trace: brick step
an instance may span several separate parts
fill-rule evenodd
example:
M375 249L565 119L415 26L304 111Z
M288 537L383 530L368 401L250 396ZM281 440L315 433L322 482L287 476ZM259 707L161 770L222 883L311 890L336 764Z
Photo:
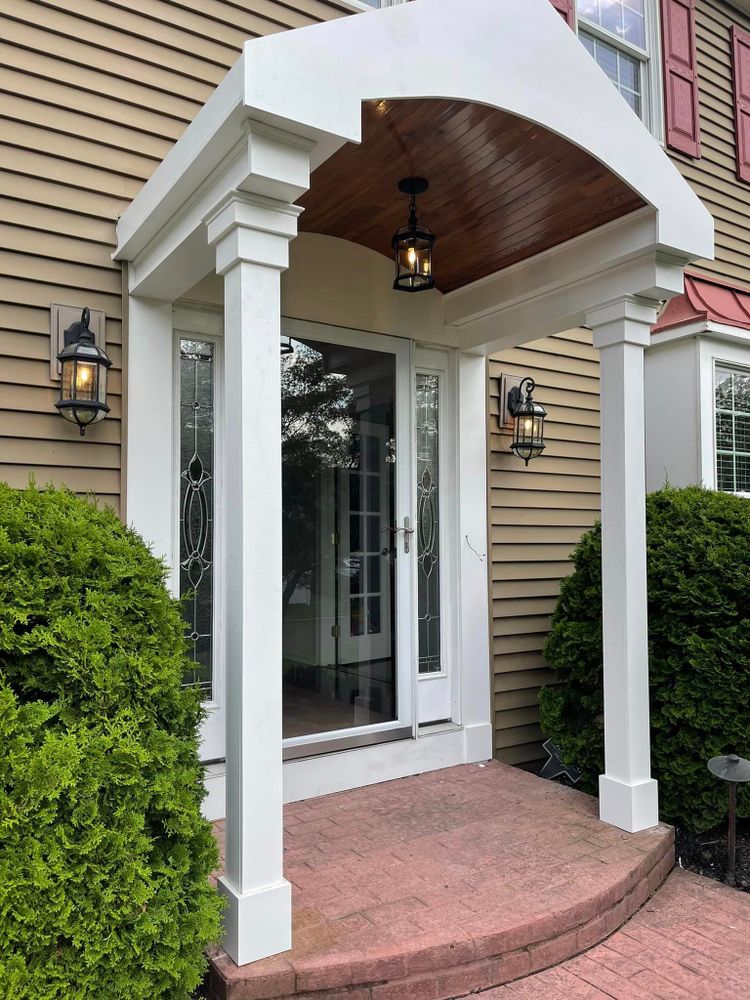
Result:
M502 909L493 909L491 898L486 898L470 932L451 933L451 928L437 927L430 945L404 940L362 950L340 950L323 941L319 952L300 957L279 956L239 968L219 949L211 957L208 990L209 1000L418 1000L452 1000L495 987L553 966L598 944L628 920L664 881L674 864L674 844L672 830L662 826L653 831L650 845L624 876L622 865L602 857L602 872L587 879L582 875L577 900L538 916L523 902L517 914L509 914L507 899ZM607 879L607 865L613 876Z

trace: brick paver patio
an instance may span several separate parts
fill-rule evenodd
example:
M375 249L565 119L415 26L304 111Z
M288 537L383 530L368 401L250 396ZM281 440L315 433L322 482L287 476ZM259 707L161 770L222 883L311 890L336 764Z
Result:
M670 875L666 883L634 917L604 943L557 967L508 985L482 993L482 1000L657 1000L746 1000L750 997L750 896L688 872L677 870Z
M673 866L673 831L663 826L632 836L597 821L595 801L582 793L494 762L484 765L467 765L292 804L285 809L285 872L293 887L294 947L283 955L239 968L220 950L213 955L210 983L211 1000L261 1000L285 997L346 1000L442 1000L492 988L554 965L604 940L647 900Z

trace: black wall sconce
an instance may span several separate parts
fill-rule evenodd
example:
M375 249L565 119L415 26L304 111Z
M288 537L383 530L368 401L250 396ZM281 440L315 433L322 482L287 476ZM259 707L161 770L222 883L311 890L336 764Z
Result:
M80 321L70 325L64 332L64 349L56 356L61 365L60 397L55 405L64 418L78 425L82 437L87 426L102 419L111 409L106 403L107 383L107 373L112 363L105 351L96 345L93 333L90 328L90 310L86 307L82 312Z
M525 377L519 385L510 389L507 399L507 411L514 418L513 438L510 448L513 453L523 460L527 467L530 460L541 455L546 446L544 438L544 421L547 415L544 407L532 399L536 385L532 377Z
M416 212L416 196L425 192L429 186L429 182L423 177L409 177L401 180L398 185L400 191L411 196L408 222L396 232L392 239L396 271L393 289L408 292L416 292L430 289L435 286L433 268L432 253L436 238L430 230L418 223Z

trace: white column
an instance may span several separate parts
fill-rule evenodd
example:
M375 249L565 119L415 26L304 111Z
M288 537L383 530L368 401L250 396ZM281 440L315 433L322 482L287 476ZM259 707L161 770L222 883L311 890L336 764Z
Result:
M656 304L646 299L625 298L590 311L586 323L594 332L594 346L600 350L601 430L602 573L604 664L605 773L600 776L600 819L629 832L646 829L658 823L658 789L650 770L650 734L647 605L645 494L644 351L650 342L650 328L656 318Z
M487 427L487 361L484 356L461 353L458 357L458 406L459 452L458 482L460 577L459 629L461 678L461 717L465 739L465 761L470 762L491 759L493 750L490 629L490 589L488 579L489 552L487 490L487 441L482 429Z
M216 247L217 273L224 276L225 296L224 396L225 404L225 506L222 514L226 530L227 748L226 867L219 888L227 900L224 948L240 966L291 947L291 889L283 874L282 751L282 604L280 337L280 274L288 264L288 241L295 236L298 208L268 199L234 194L207 220L209 241Z

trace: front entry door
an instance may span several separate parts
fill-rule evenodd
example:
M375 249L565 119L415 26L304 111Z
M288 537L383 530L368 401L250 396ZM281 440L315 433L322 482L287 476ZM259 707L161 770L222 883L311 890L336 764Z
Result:
M413 621L410 605L413 562L398 528L411 513L410 350L406 341L290 321L283 328L290 341L282 358L283 620L284 739L286 759L408 735L413 729L412 675Z

